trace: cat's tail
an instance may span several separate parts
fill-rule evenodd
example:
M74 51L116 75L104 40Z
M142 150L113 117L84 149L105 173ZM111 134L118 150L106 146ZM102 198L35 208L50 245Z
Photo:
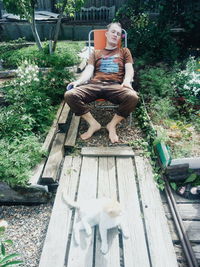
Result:
M70 197L63 192L62 193L62 197L64 201L68 206L78 209L80 209L80 204L79 206L78 202L73 201Z

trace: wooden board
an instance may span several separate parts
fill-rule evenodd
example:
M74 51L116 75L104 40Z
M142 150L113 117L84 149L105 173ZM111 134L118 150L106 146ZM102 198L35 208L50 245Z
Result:
M152 168L148 160L141 158L143 157L135 157L136 168L140 190L142 205L144 216L146 232L152 266L157 267L163 266L170 267L176 267L178 266L176 257L168 226L161 200L160 195L153 178Z
M133 162L131 157L125 159L117 157L116 161L117 167L117 174L119 190L119 194L120 202L123 205L125 214L126 221L129 231L129 239L123 239L123 243L124 247L123 249L124 257L124 265L127 267L140 266L145 267L149 267L151 266L148 255L148 250L146 242L145 235L142 218L143 217L140 208L139 197L138 197L136 184L133 166Z
M200 220L200 212L199 203L190 203L186 204L177 204L178 210L182 219L185 220ZM167 218L170 219L172 218L172 216L170 212L169 207L165 204L164 203L164 207L166 214Z
M117 199L117 189L115 173L115 161L114 157L101 157L100 159L99 157L98 186L98 197L109 197L113 199ZM109 230L108 233L108 238L109 250L107 254L103 255L100 251L101 243L99 235L99 231L97 231L96 238L95 262L95 267L109 267L111 266L120 267L120 255L118 230L115 228L116 229Z
M60 105L55 117L55 118L49 131L47 135L43 144L42 149L47 150L45 151L49 151L52 144L54 138L56 134L56 132L58 129L58 121L61 113L64 106L64 102L63 101Z
M69 252L69 253L66 258L66 266L71 267L78 267L83 266L92 267L93 265L93 247L94 237L94 233L93 231L91 236L87 237L85 231L80 231L80 239L81 241L79 246L75 245L73 234L72 237ZM97 165L98 161L96 157L88 158L89 157L84 157L82 163L82 167L80 177L80 181L78 191L78 196L77 200L81 202L81 200L86 199L96 198L97 178ZM77 218L77 214L75 214L75 222Z
M46 161L46 159L44 159L38 164L37 164L33 170L33 173L29 180L29 184L35 185L33 184L38 184L39 180L41 177Z
M65 103L64 108L63 107L62 112L58 121L58 124L62 124L66 123L66 122L70 108L68 105L68 104Z
M75 146L76 139L78 131L78 127L80 122L80 116L75 116L75 114L73 114L69 130L68 129L67 137L65 143L65 148L70 148Z
M190 241L192 242L196 242L200 243L200 221L183 221L183 224L185 228L185 230L188 235ZM175 226L172 220L168 220L168 224L170 228L170 230L172 237L173 241L179 241L178 234L177 236Z
M65 262L65 256L68 239L68 235L70 231L70 223L72 215L72 211L69 208L64 202L62 196L63 191L73 199L75 198L76 189L77 189L81 160L79 157L73 159L69 156L65 158L65 159L59 185L56 196L48 229L42 253L40 260L39 267L63 267Z
M118 146L114 147L83 147L81 151L82 156L83 155L92 156L134 156L134 153L131 147L117 147Z
M63 158L63 153L64 155L63 149L64 145L65 135L64 133L57 133L50 152L46 165L41 179L41 184L47 184L54 183L56 180L56 178L61 161Z
M180 196L173 190L172 189L172 193L177 204L181 204L181 203L185 204L192 203L200 203L200 199L192 200L184 198ZM162 200L163 203L166 203L167 201L166 196L164 191L161 191L160 193Z

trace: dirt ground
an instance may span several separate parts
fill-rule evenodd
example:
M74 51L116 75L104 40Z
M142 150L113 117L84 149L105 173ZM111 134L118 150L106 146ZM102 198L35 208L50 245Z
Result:
M119 146L130 145L130 143L134 140L141 140L145 137L141 130L133 114L132 123L130 126L130 119L129 117L121 122L118 126L117 129L117 133L119 137L120 142L116 144L112 144L109 139L108 136L108 132L106 128L106 126L110 121L114 115L115 113L114 109L103 109L98 107L94 107L94 103L90 105L92 115L93 115L98 122L102 125L102 128L97 132L89 139L85 141L84 141L80 138L80 134L85 133L83 132L87 131L88 127L87 123L83 120L81 120L78 137L77 138L77 145L78 147L89 146ZM104 105L111 104L108 102L104 102ZM96 104L101 106L103 106L100 104Z

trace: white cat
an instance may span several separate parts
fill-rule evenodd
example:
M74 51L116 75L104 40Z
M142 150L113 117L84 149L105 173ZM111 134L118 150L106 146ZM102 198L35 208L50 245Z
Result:
M128 238L127 229L125 225L125 222L120 203L118 201L107 198L92 199L84 200L80 202L75 202L70 199L63 193L63 199L68 205L77 209L80 217L80 221L75 223L74 230L74 235L75 241L79 246L80 242L79 230L86 230L87 235L91 235L93 226L98 225L101 239L101 252L105 255L108 251L107 230L116 227L120 227L125 238Z

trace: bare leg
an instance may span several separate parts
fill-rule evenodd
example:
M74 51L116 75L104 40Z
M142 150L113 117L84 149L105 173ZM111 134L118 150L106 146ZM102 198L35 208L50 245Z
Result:
M119 142L119 138L116 132L116 127L118 123L119 125L119 121L120 122L125 118L121 116L120 116L116 114L115 114L111 121L108 123L106 127L109 133L109 139L110 139L112 143L116 143Z
M96 121L90 112L87 113L83 115L82 114L82 118L86 120L89 125L89 127L87 131L81 135L81 139L85 140L90 138L95 132L101 129L101 125Z

